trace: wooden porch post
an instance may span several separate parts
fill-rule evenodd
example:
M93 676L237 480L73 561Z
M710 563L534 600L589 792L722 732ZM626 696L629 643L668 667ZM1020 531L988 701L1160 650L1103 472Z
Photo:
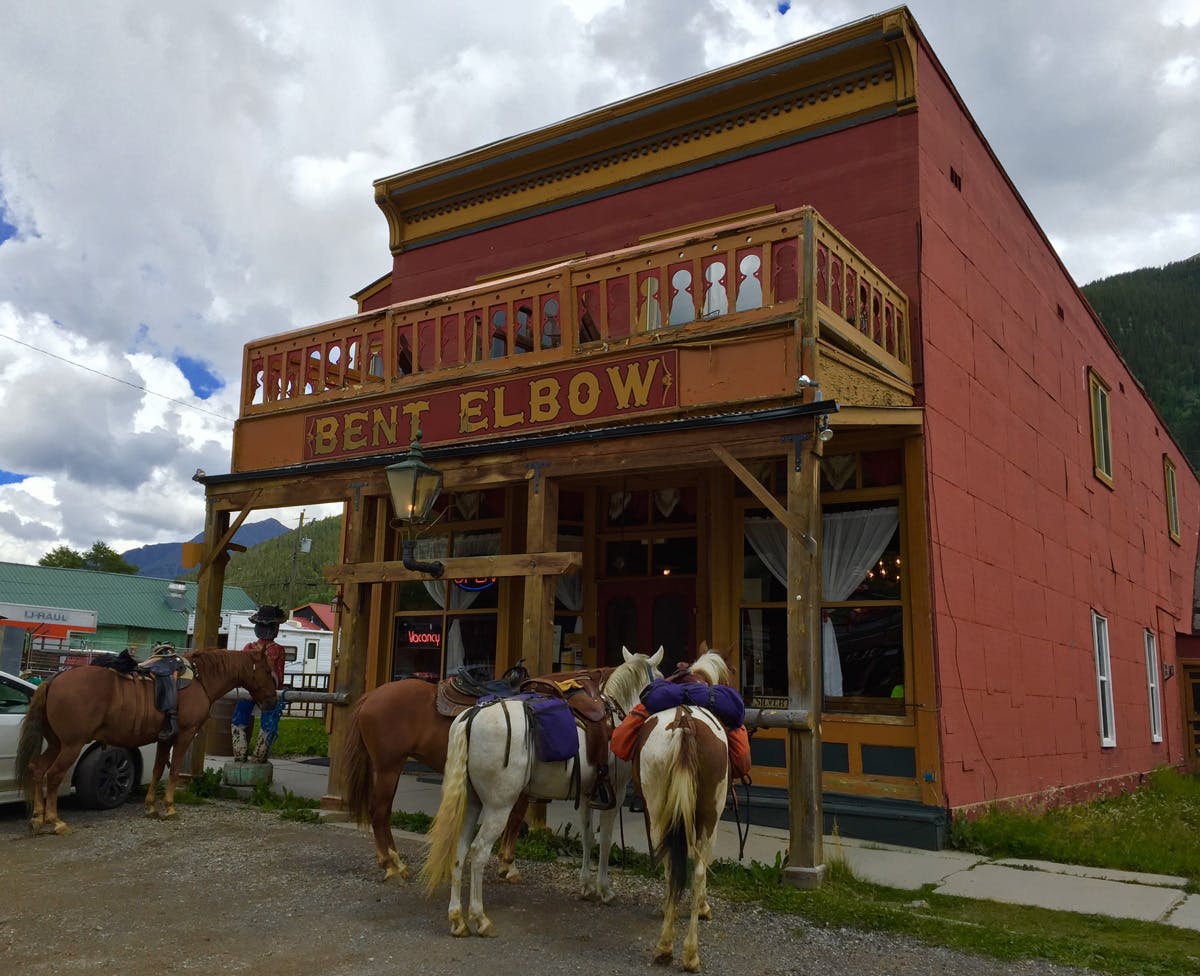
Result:
M371 608L380 596L382 585L377 583L346 582L343 586L344 607L341 617L341 630L337 656L334 663L330 690L349 694L345 705L332 705L329 742L330 768L326 793L320 800L322 809L341 809L341 756L352 707L365 691L366 672L371 625ZM370 562L375 552L377 523L382 519L386 523L390 502L389 498L366 496L346 506L343 557L345 563Z
M194 645L197 649L217 646L223 597L225 570L230 556L223 545L219 552L207 551L197 584L195 616ZM210 500L206 507L206 519L203 542L209 547L218 545L228 530L230 517L228 511L217 511ZM189 774L193 776L201 776L204 770L206 736L203 728L193 741Z
M787 611L789 708L803 710L811 717L810 727L788 729L789 855L784 877L797 888L814 889L820 886L824 877L820 722L822 695L820 625L821 571L817 556L819 547L807 545L793 533L788 533L788 602ZM788 509L812 540L819 542L819 454L808 445L820 444L814 437L802 442L793 441L789 450Z
M553 613L557 575L525 575L524 580L524 593L521 655L526 656L526 666L533 675L549 674L553 669L551 650L553 630ZM557 535L559 488L557 480L542 477L540 469L534 468L527 489L526 552L549 552L557 550ZM526 819L531 826L544 828L546 824L547 806L546 802L535 801L530 803Z

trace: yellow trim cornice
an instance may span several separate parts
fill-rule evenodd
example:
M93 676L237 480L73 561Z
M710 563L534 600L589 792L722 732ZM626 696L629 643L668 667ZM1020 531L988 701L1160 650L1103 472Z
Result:
M376 201L388 220L390 245L393 253L639 186L881 117L913 110L916 104L916 28L906 8L898 8L744 61L432 164L381 179L374 184Z

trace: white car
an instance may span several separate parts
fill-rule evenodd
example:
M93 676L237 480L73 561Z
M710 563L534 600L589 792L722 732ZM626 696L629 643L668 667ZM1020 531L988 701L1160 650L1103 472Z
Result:
M112 748L93 742L86 745L73 768L63 780L62 794L73 792L83 806L99 809L110 809L125 803L139 787L147 783L152 772L156 746L152 743L139 749ZM0 804L23 801L15 762L21 722L37 686L0 670Z

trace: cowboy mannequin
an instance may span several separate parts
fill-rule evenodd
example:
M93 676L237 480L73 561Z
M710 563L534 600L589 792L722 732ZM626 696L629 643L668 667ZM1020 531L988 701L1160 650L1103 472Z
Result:
M289 618L277 605L263 605L249 618L255 628L256 640L247 644L242 650L263 649L273 672L277 691L283 688L285 649L275 641L280 625ZM260 726L251 758L254 762L265 763L278 732L278 726L285 704L282 694L274 709L260 711ZM235 706L231 722L231 735L235 762L247 762L248 733L255 704L250 700L239 700Z

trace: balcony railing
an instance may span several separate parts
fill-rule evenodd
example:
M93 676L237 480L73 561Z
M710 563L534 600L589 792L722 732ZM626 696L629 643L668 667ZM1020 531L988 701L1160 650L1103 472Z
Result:
M640 244L625 250L571 261L246 344L244 359L242 415L306 408L322 403L407 390L421 385L561 361L643 341L677 341L800 315L805 282L809 281L822 334L907 380L911 377L906 297L809 207ZM812 268L804 269L805 227L812 228Z

